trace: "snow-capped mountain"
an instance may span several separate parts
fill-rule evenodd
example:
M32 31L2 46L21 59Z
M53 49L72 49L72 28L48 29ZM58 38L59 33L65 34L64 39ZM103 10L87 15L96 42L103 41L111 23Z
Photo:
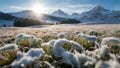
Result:
M109 10L104 8L100 6L98 6L94 7L92 10L85 12L84 12L78 16L76 17L72 17L75 19L79 20L83 22L90 22L103 23L120 23L120 13L117 11Z
M26 10L24 11L17 12L9 13L9 14L16 17L23 18L34 18L35 14L36 13L34 13L30 10Z
M90 23L88 22L93 23L93 22L96 23L120 23L120 11L115 11L106 9L99 5L95 7L89 11L81 13L82 14L76 13L71 14L73 15L69 15L61 10L56 11L51 14L51 16L53 16L65 18L69 18L76 19L82 22L86 22Z
M106 18L106 14L108 14L112 11L102 8L104 7L98 6L95 7L91 10L87 12L85 12L79 15L81 16L77 19L83 20L81 21L86 22L90 22L88 21L92 22L90 21L96 21L101 20L105 18Z
M95 24L97 23L101 24L100 23L104 24L102 23L112 23L112 24L116 23L120 23L120 11L115 11L106 9L100 6L97 6L95 7L89 11L81 13L82 14L76 13L72 13L74 14L70 15L61 10L60 9L56 11L51 14L47 15L49 14L37 14L34 12L30 10L20 11L21 12L6 13L0 12L0 26L4 26L2 25L7 24L9 23L10 26L13 25L14 20L17 19L27 19L38 20L42 22L57 23L63 22L68 21L66 22L75 21L74 19L76 19L76 21L80 20L78 21L85 23L83 22Z
M53 12L54 13L49 14L52 16L65 18L70 18L70 15L59 9L58 10Z
M88 12L92 13L96 13L109 14L110 12L110 10L106 9L101 6L97 5L99 6L94 7L93 9Z
M54 22L58 23L62 20L64 20L64 18L56 17L44 14L37 14L30 10L26 10L24 11L11 13L8 13L16 17L23 18L32 19L41 21L46 22L54 23Z

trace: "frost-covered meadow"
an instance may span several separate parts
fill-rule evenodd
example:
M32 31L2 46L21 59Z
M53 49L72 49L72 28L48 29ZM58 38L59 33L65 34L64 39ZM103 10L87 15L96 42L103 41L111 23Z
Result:
M14 27L0 28L0 68L120 68L120 25L118 24L111 24L91 25L80 25L82 24L74 25L69 25L65 24L67 25L60 25L42 26L26 27L24 28Z

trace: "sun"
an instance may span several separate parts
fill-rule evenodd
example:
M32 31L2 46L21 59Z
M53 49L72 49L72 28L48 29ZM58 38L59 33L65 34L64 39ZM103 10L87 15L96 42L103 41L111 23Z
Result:
M33 5L31 10L38 14L46 12L45 8L47 8L41 4L36 3L36 4Z
M33 11L38 14L42 12L41 11L40 9L41 9L40 6L41 5L34 5L32 8Z

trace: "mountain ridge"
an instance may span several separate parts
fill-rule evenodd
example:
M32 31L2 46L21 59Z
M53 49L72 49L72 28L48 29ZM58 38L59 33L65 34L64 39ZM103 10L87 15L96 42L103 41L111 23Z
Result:
M8 13L0 12L0 17L1 19L5 17L2 16L9 16L7 17L11 19L9 20L13 20L18 18L22 18L29 19L38 20L43 22L54 23L60 23L62 21L66 21L70 19L75 19L83 23L88 23L88 24L92 22L95 23L99 24L100 23L109 23L107 24L111 23L115 24L113 23L120 23L120 11L118 11L106 9L103 7L99 5L90 10L82 13L81 14L79 13L74 13L71 15L69 15L69 14L65 12L60 9L57 9L59 10L52 12L54 13L48 14L37 14L31 10L25 10L18 12L14 12ZM5 19L7 20L6 17Z
M60 9L58 9L58 10L51 13L50 15L53 16L58 17L69 18L70 15L66 13Z
M62 17L63 16L63 18L70 18L80 20L78 21L85 22L93 22L100 23L98 22L103 23L110 23L108 22L113 23L120 23L120 11L118 11L106 9L103 7L99 5L97 6L96 6L92 9L88 11L81 13L82 14L77 13L73 13L73 14L68 16L68 17L65 15L64 17L64 15L61 16L57 15L57 17ZM61 9L62 13L63 13L63 12ZM64 12L65 13L67 14L68 13ZM60 12L59 14L61 14Z
M64 19L65 18L56 17L45 14L37 14L34 12L30 10L25 10L23 11L13 13L15 12L13 12L8 14L15 16L15 17L24 18L37 20L45 22L57 22Z

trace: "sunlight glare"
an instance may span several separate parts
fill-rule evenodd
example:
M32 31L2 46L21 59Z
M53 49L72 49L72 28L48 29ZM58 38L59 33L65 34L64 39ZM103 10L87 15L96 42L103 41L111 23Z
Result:
M43 13L45 13L47 11L45 10L46 8L44 5L36 3L36 4L33 5L32 10L33 11L38 14Z

